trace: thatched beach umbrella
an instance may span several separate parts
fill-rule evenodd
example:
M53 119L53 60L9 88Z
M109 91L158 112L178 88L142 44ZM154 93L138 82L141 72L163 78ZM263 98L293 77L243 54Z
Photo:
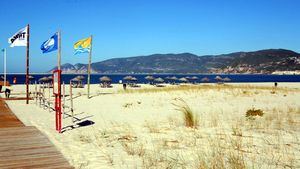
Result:
M80 80L84 80L86 78L84 76L80 75L76 76L76 78Z
M175 81L179 79L175 76L172 77L170 77L170 79Z
M149 75L145 77L146 81L147 79L149 83L152 84L155 78L152 76Z
M188 80L194 83L197 82L195 81L199 79L199 78L195 76L191 77L186 77Z
M195 76L191 77L192 80L198 80L199 78Z
M70 80L73 82L80 82L81 80L76 77Z
M226 76L223 80L224 82L228 82L232 80L231 79L227 77Z
M131 76L126 76L122 79L124 80L129 81L131 81L133 77Z
M74 78L70 80L72 85L72 86L77 88L78 87L82 87L81 82L83 81L77 77Z
M218 76L217 77L216 75L215 80L219 81L223 80L222 77Z
M171 76L173 77L170 77L170 79L175 81L179 79L175 76Z
M110 78L107 76L102 76L102 77L98 79L102 82L111 82L112 81L111 78Z
M132 81L136 81L139 80L135 77L132 77L131 80Z
M163 79L159 77L158 79L157 77L154 81L158 83L163 83L165 81Z
M28 78L29 79L29 83L31 83L31 82L34 78L34 77L30 75Z
M218 83L222 83L223 78L219 76L217 76L214 78L217 82Z
M47 77L43 77L41 78L37 81L44 83L48 82L49 80L49 78Z
M187 83L188 81L189 80L183 77L179 79L178 80L184 83Z
M53 79L53 77L51 76L46 77L48 78L48 81L52 81Z
M171 81L172 81L170 76L168 76L164 78L167 83L171 83Z
M112 79L107 76L104 76L98 79L102 82L101 83L102 87L110 87L110 84L112 80L110 80Z
M211 80L207 77L205 77L200 80L203 82L209 82Z
M169 76L168 76L163 79L170 80L171 77Z
M149 81L153 81L155 78L152 76L149 75L144 78Z

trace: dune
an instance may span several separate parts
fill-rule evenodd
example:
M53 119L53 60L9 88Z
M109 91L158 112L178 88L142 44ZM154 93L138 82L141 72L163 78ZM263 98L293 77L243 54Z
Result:
M70 108L65 108L63 117L63 133L56 133L55 128L55 118L53 110L39 104L39 101L32 100L28 106L24 100L6 100L7 104L20 120L27 126L35 126L49 138L75 168L203 168L300 168L300 162L300 83L279 83L276 89L273 83L227 83L225 84L177 85L167 85L161 88L143 84L138 88L128 88L125 92L120 84L113 84L113 88L102 88L98 85L91 85L91 93L92 97L88 99L86 93L86 88L73 88L74 119L72 123ZM187 127L182 110L187 108L196 120L194 127ZM14 85L11 97L24 97L25 85ZM65 105L70 107L69 86L66 85ZM49 91L45 88L45 97L49 100ZM30 90L33 94L36 88L31 84ZM53 103L54 98L50 89L50 99ZM247 112L253 113L246 118ZM255 112L262 112L256 115Z

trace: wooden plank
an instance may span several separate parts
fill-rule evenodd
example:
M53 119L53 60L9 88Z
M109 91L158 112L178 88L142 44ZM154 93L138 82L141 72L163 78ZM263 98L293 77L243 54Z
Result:
M19 126L20 127L25 125L14 115L6 104L3 100L0 100L0 128L15 127Z
M12 127L10 128L0 128L0 169L5 168L9 169L18 168L72 168L63 156L51 143L48 138L41 134L39 130L34 127Z
M0 98L0 169L22 169L26 168L30 169L39 168L45 168L69 169L73 168L63 156L49 140L49 139L40 132L37 128L33 127L26 127L11 111L4 101Z

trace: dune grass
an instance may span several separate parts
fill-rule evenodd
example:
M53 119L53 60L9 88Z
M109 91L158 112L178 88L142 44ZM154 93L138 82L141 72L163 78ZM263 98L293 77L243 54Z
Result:
M195 128L197 128L199 124L199 118L198 116L189 106L183 99L179 98L178 100L177 98L177 103L173 103L174 107L175 105L175 110L176 110L182 113L183 115L183 119L186 127Z
M220 84L198 84L200 85L184 84L186 85L168 86L162 88L154 87L150 87L144 88L146 87L130 89L132 88L130 88L126 90L119 90L118 93L148 93L165 92L184 91L205 90L219 90L217 91L226 90L231 90L233 89L238 90L245 95L249 95L249 90L253 90L257 93L254 94L258 94L259 91L270 91L270 92L274 90L274 87L270 86L265 86L245 85L240 85ZM300 90L288 88L290 89L279 87L275 89L278 93L279 91L284 92L289 92L298 91Z

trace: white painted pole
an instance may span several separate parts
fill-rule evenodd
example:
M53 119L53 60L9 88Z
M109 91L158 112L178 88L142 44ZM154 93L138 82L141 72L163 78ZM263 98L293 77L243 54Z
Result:
M4 50L4 86L6 86L6 57L7 53L6 52L6 47Z

